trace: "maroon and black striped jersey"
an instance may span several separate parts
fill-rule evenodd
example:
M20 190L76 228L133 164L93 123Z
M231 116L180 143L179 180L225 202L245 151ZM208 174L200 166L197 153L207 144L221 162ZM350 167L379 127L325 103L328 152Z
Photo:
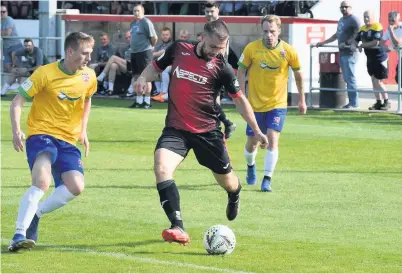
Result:
M213 130L218 127L218 113L216 107L216 98L219 96L222 85L231 97L235 98L241 95L240 87L236 77L232 68L224 59L222 55L218 55L217 57L210 60L206 60L196 52L197 42L183 41L176 41L170 47L166 49L165 53L152 63L158 71L163 71L166 67L171 66L171 78L168 91L169 97L168 110L166 120L166 126L195 133L201 133Z

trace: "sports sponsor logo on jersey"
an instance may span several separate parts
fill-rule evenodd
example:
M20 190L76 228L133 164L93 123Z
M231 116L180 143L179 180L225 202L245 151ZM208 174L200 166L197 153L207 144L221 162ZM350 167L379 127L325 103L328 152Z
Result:
M83 73L82 76L83 81L86 83L89 81L90 77L88 73Z
M242 53L239 59L239 62L243 62L244 60L244 53Z
M69 101L75 101L79 100L82 96L76 97L70 97L62 90L61 90L58 95L58 98L61 100L67 99Z
M207 78L198 74L188 71L181 69L177 66L173 73L173 75L177 75L175 76L180 79L184 79L200 84L205 85L207 82Z
M281 57L284 58L286 57L286 51L283 49L281 49L280 52Z
M30 78L26 79L21 85L21 86L26 92L33 86L33 82L30 79Z
M280 68L280 66L277 66L275 67L267 65L264 61L261 61L260 64L260 66L262 69L275 70Z

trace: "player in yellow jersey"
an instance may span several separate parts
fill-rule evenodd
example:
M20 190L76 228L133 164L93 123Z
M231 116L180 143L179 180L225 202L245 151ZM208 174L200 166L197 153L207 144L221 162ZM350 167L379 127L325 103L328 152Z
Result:
M275 168L278 158L278 145L280 133L282 130L287 111L287 90L288 72L289 66L293 70L299 95L299 108L300 114L305 114L307 109L303 89L303 77L297 53L294 48L282 40L279 39L281 22L279 17L272 15L266 15L261 20L261 25L263 33L263 38L250 43L245 48L239 60L238 78L241 90L246 90L245 87L246 72L248 75L248 99L253 109L260 128L267 136L269 141L269 145L265 155L264 168L264 178L261 185L261 191L272 191L271 186L271 178ZM245 148L245 158L248 166L247 171L247 183L251 185L256 184L256 166L255 162L257 151L258 140L254 137L254 133L248 124L246 134L248 136Z
M65 59L39 68L19 87L19 92L14 99L10 107L10 112L14 147L17 152L25 150L23 142L25 138L20 126L21 109L28 98L33 101L28 118L28 131L26 143L26 150L28 162L32 178L32 185L25 193L21 200L18 212L16 231L8 249L14 252L22 248L34 248L38 235L38 224L40 216L55 210L65 205L84 190L84 175L80 151L75 145L78 140L85 146L85 157L89 151L89 143L87 133L87 126L91 105L91 97L97 89L97 82L95 72L87 67L94 45L94 40L91 36L81 32L74 32L67 36L64 43L65 53ZM38 203L50 187L52 175L55 183L55 189L43 202Z

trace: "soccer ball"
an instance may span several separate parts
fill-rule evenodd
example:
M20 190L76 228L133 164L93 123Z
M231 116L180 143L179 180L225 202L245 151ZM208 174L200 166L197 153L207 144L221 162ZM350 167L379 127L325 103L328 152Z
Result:
M222 225L214 225L205 231L204 236L204 246L206 250L209 254L216 255L221 255L228 254L232 253L235 247L236 241L235 236L232 230L226 226Z

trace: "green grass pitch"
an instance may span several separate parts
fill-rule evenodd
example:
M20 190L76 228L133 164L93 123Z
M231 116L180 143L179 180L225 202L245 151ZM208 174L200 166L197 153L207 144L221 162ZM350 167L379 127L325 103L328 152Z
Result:
M328 111L309 111L307 116L299 116L295 110L290 110L281 136L279 161L273 179L273 193L261 193L258 186L248 186L245 182L245 164L243 156L245 137L245 124L234 108L225 107L228 116L238 125L238 129L228 143L233 167L243 182L240 214L233 223L226 220L225 213L227 194L215 183L211 172L199 165L192 152L179 168L174 176L181 195L182 209L185 226L191 237L191 244L187 247L165 243L160 236L169 223L160 206L153 173L153 150L164 124L166 105L156 104L149 110L127 109L128 101L94 99L89 125L91 148L89 158L84 159L86 188L82 195L63 208L42 217L39 230L39 241L34 250L11 254L6 249L14 232L19 200L30 184L30 175L25 154L13 151L8 109L10 99L1 101L1 272L8 272L276 272L402 272L402 242L402 116L382 114L342 113ZM236 233L237 245L232 255L226 256L209 256L204 249L202 240L203 232L215 223L229 226ZM263 153L260 149L257 159L258 181L262 179ZM24 129L29 108L28 103L21 118Z

